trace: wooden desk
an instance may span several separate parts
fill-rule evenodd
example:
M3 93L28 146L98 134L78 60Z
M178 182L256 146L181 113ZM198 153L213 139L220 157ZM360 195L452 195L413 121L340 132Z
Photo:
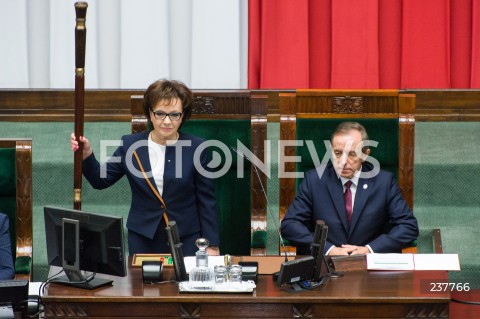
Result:
M429 292L431 282L447 281L447 272L418 271L414 272L370 272L365 270L346 272L343 277L328 280L324 286L315 290L293 293L280 289L269 275L259 276L256 290L249 294L180 294L176 283L154 284L144 284L142 280L141 269L128 267L128 277L115 277L113 286L90 291L53 284L48 286L43 298L46 318L170 318L174 317L189 318L336 318L449 318L450 292L433 293ZM165 277L173 279L173 271L165 271Z

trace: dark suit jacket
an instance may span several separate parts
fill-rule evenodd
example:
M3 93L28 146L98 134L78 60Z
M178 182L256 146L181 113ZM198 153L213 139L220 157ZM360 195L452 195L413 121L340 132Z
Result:
M9 233L9 221L7 215L0 213L0 280L6 280L13 279L15 275L11 246L11 239Z
M169 220L177 222L180 239L195 233L199 233L210 241L210 246L219 246L219 236L214 185L212 180L201 175L194 166L194 152L204 140L187 134L179 133L179 141L192 143L190 147L186 146L180 148L182 153L176 154L176 146L167 146L165 156L164 182L162 197L166 205L166 210ZM142 175L138 164L133 154L135 149L146 173L151 172L147 143L149 131L122 136L122 144L115 152L107 164L107 174L105 178L100 177L100 165L93 155L83 161L83 174L92 186L97 189L102 189L108 187L116 182L123 176L127 176L132 192L132 200L127 223L128 229L151 239L159 227L165 227L162 216L165 209L153 192ZM209 160L208 152L202 152L200 159L201 164L205 167ZM181 170L182 177L175 176L177 168ZM150 176L149 181L156 188L155 180Z
M343 187L331 163L328 163L320 179L316 169L306 173L305 177L298 189L297 194L281 223L281 230L284 237L299 247L299 253L309 254L309 246L313 239L312 233L314 225L317 220L323 220L328 227L328 234L325 252L333 245L351 244L361 246L370 245L374 252L381 253L401 252L401 249L416 239L419 233L417 221L403 197L392 173L381 170L377 176L370 178L360 178L356 193L351 223L348 224L343 193ZM364 163L363 169L370 171L369 163Z

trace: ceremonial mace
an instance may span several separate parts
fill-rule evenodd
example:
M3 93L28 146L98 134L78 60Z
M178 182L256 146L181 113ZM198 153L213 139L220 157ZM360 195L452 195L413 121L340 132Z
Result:
M84 133L84 90L85 83L84 78L85 68L86 34L86 14L88 3L79 1L75 3L76 18L75 35L75 121L75 126L74 130L79 148L74 154L74 209L81 210L82 173L83 149L83 143L81 143L79 139Z

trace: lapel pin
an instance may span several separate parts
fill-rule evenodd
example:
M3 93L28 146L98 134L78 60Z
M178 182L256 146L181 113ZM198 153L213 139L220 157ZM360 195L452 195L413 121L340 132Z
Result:
M366 185L365 183L363 186L363 189L367 189L368 187L367 183Z

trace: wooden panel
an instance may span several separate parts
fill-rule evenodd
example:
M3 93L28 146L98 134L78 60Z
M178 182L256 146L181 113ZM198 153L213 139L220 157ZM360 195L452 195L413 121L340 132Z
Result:
M147 129L148 122L147 119L144 114L142 106L143 104L143 96L141 95L135 95L131 96L131 115L132 133L136 133L141 132Z
M480 90L418 90L412 89L410 90L402 90L401 93L412 93L416 95L416 112L415 116L417 121L480 121Z
M267 227L267 200L266 196L267 188L267 176L257 167L253 166L251 173L251 183L252 187L251 198L251 233L260 230L266 231ZM264 142L267 141L267 114L266 101L267 97L263 95L253 95L251 101L251 145L253 154L263 162L265 158L265 151ZM266 249L255 249L251 248L251 255L266 255Z
M296 102L296 97L295 93L285 93L280 95L280 110L281 114L280 121L280 141L292 141L296 140L296 116L295 112ZM295 194L295 178L284 178L282 172L294 174L295 170L295 162L285 162L279 161L278 165L279 179L280 177L279 186L279 201L280 199L279 208L279 220L282 220L294 198ZM287 157L295 156L295 146L286 146L283 150L279 144L279 159Z
M279 220L281 221L285 215L294 198L296 192L295 179L289 176L295 174L295 162L289 161L284 163L282 159L292 158L296 154L295 146L287 146L283 147L284 143L294 142L296 139L296 93L284 93L280 95L280 135L278 171L279 177ZM296 253L296 247L285 245L280 242L280 255L284 254L295 255Z
M73 121L74 117L74 90L40 90L30 89L28 90L0 90L0 121ZM139 91L131 90L85 90L85 121L130 121L130 96Z
M100 318L104 319L113 318L195 318L291 318L428 318L449 318L448 304L400 304L396 305L375 303L340 307L336 304L313 304L309 303L287 304L258 304L228 303L224 304L196 303L152 303L136 304L128 303L112 306L100 307L98 303L93 302L80 304L60 303L50 303L45 313L45 318Z
M280 120L279 105L279 94L282 93L295 93L295 90L251 90L252 94L258 94L265 95L269 98L267 98L268 121L271 122L279 122Z
M398 92L394 90L297 90L297 98L296 113L343 113L354 114L385 113L398 113Z
M414 154L415 122L415 95L411 94L400 94L399 97L400 108L399 117L399 143L398 184L407 203L413 211L414 197Z
M343 277L328 280L319 288L299 293L290 293L286 287L278 287L269 275L259 275L256 288L253 293L233 294L197 293L199 294L179 293L177 283L143 284L141 277L141 269L128 266L128 277L115 277L113 286L91 291L52 284L47 287L43 298L46 318L176 318L336 318L449 318L450 292L430 293L428 289L430 282L445 282L448 273L442 271L408 272L379 272L357 271L345 272ZM164 269L164 279L171 279L173 275L172 269ZM55 273L59 269L52 269L51 274Z
M0 121L73 121L74 91L67 89L0 89ZM415 116L417 121L480 121L480 90L462 90L456 89L434 90L421 90L409 89L407 90L399 90L400 93L411 93L417 96ZM85 121L130 121L130 95L143 94L145 90L85 90ZM252 94L267 95L267 110L268 121L280 122L279 102L279 94L295 92L295 90L251 90ZM341 90L348 96L353 96L369 90ZM222 90L226 93L243 90ZM371 112L377 112L382 111L377 109Z

